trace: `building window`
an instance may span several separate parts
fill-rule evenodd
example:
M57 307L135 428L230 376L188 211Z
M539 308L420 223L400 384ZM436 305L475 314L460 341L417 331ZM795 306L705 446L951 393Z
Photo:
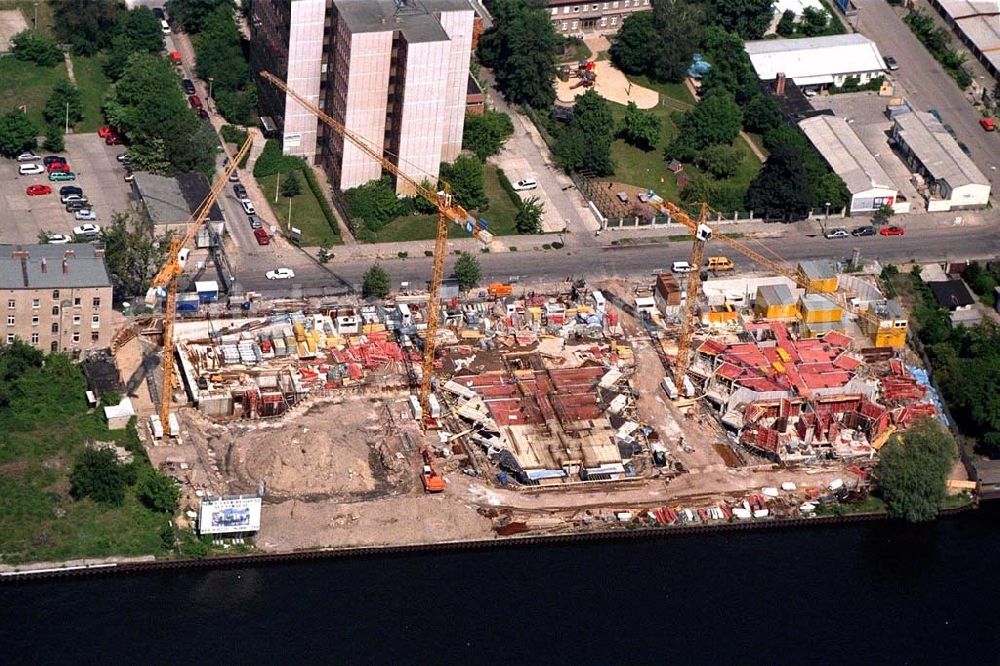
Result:
M39 315L36 314L32 316L32 326L38 326L39 324Z
M606 17L602 17L600 21L600 25L602 28L607 26L607 19Z
M77 331L73 333L72 338L73 343L79 343L80 341L80 333L81 332Z
M9 344L13 344L15 340L15 335L12 333L8 333L6 337L6 343Z
M59 314L59 306L53 306L52 309L52 315L54 316L58 316Z
M53 322L51 326L51 331L53 334L57 334L59 329L59 326L57 322Z
M36 347L39 343L39 333L35 332L31 334L31 344Z
M624 0L623 8L627 9L628 8L630 7L630 0Z
M96 309L100 307L101 301L100 297L94 297L92 300L92 307Z
M648 6L649 4L649 0L643 0L643 4L644 6Z
M96 314L92 316L92 326L97 328L100 324L100 314Z
M561 23L560 31L565 31L568 29L568 25L565 21Z
M552 8L551 13L554 16L558 14L558 8Z
M91 342L95 343L99 341L99 337L100 335L99 331L93 331L91 334Z
M563 14L567 14L570 13L570 7L568 6L564 6L563 10Z
M617 25L617 16L612 16L611 19L611 25L613 26Z
M608 2L604 2L602 5L603 10L607 10L609 6L609 4Z
M577 30L578 26L578 21L573 20L571 27L572 30Z
M54 300L58 300L60 296L60 294L59 290L53 290L52 293L52 297Z
M73 324L76 325L80 325L81 323L81 315L77 314L76 313L73 317Z
M10 326L14 326L15 324L15 316L13 315L8 315L7 320L7 325Z
M54 352L58 352L58 342L55 340L53 340L50 345L50 351L54 353Z
M8 300L8 309L12 309L16 308L16 301L14 300ZM33 301L36 302L38 301Z
M32 307L35 308L39 308L40 306L40 299L32 299Z
M74 303L73 303L75 307L80 307L81 305L81 297L77 296L75 297L74 298Z
M573 12L576 13L577 13L580 11L580 7L578 6L574 6L573 8Z
M593 11L597 11L599 8L599 4L593 4L591 8Z
M618 9L619 7L619 2L618 0L614 0L612 3L612 8L614 9Z

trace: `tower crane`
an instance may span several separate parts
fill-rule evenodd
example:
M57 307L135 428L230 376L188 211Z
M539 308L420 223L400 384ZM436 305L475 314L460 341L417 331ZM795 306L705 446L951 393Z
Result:
M162 290L166 291L163 309L163 375L159 411L159 416L165 428L168 423L174 361L174 348L173 329L176 316L177 286L178 280L184 269L179 256L180 251L191 242L203 222L207 219L211 209L222 192L231 173L235 171L240 161L248 154L252 144L252 138L248 138L234 157L232 157L223 172L218 175L209 193L189 219L183 234L175 234L171 238L166 260L152 281L152 286L146 297L146 303L151 306L155 304L157 294Z
M488 245L493 239L492 234L480 225L478 220L455 201L448 184L444 182L442 191L436 191L426 187L404 172L400 166L387 159L381 146L349 129L291 88L284 81L267 71L261 71L260 76L291 97L304 109L353 144L387 171L413 188L416 194L437 207L438 215L430 288L428 314L422 362L422 372L419 399L424 414L430 414L429 398L431 393L436 349L436 335L440 318L439 294L442 281L449 222L462 227L482 243Z
M709 207L702 203L700 219L696 220L684 210L670 202L660 202L659 207L688 229L694 237L689 263L693 270L689 273L686 292L687 299L682 318L677 357L674 366L674 381L678 389L682 387L690 361L690 351L697 300L700 289L700 274L706 242L711 239L717 240L732 248L766 269L790 279L804 289L809 289L810 283L806 277L785 263L765 256L737 240L711 228L706 222ZM874 312L854 306L843 294L819 294L847 311L865 320L868 324L877 328L881 326L881 320Z

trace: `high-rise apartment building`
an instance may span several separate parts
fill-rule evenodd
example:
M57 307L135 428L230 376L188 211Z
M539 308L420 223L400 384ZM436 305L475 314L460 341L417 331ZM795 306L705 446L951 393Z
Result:
M0 246L0 342L10 344L17 339L45 351L59 351L77 354L82 351L109 347L113 333L112 316L112 287L102 252L90 244Z
M451 162L461 150L475 14L467 0L254 0L251 13L251 64L255 73L265 69L286 80L291 88L338 120L418 182L426 178L436 183L440 162ZM301 108L300 104L263 81L261 103L264 114L274 119L285 153L323 163L337 188L345 190L380 177L382 170L377 162ZM396 184L400 195L412 193L403 181Z

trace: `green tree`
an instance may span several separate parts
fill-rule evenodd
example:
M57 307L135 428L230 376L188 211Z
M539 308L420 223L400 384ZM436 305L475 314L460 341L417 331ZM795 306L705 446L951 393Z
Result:
M722 90L716 89L704 96L694 110L687 115L682 123L678 136L668 147L666 153L668 158L686 161L691 160L697 152L709 146L721 144L726 145L731 144L739 134L742 124L742 113L731 94Z
M32 62L43 67L51 67L63 61L64 57L62 51L54 40L34 30L25 30L11 37L11 41L15 58L19 60Z
M532 234L539 233L541 228L544 205L537 197L530 197L523 201L515 218L515 225L516 229L519 234Z
M790 147L783 146L771 153L764 166L751 183L747 192L746 201L748 207L759 215L788 221L807 214L809 210L815 202L807 177L801 167L801 153Z
M744 40L737 34L722 29L716 26L711 26L705 30L702 51L713 67L702 80L701 95L702 99L720 88L730 93L741 107L762 94L758 78L744 46Z
M399 208L399 202L390 180L385 177L347 190L344 193L352 220L360 220L364 226L374 232L378 230L398 214Z
M466 290L475 285L479 280L481 276L481 268L478 259L466 252L462 252L456 262L453 272L459 284L460 289Z
M592 170L599 175L607 175L614 172L615 166L610 153L610 149L615 128L612 115L606 101L592 89L576 98L573 115L568 126L559 134L554 152L557 163L567 171L578 171L585 168Z
M140 6L130 11L122 12L118 15L118 26L121 33L128 39L134 50L157 54L165 48L165 42L160 23L149 7Z
M450 184L452 193L461 205L467 209L473 209L480 208L486 204L484 167L481 161L476 157L463 155L458 157L452 164L441 164L441 178Z
M15 110L0 116L0 155L7 157L14 157L24 151L34 149L37 144L37 136L38 130L32 121L25 114Z
M553 81L555 77L556 54L561 40L555 31L546 7L531 0L495 0L490 7L495 25L480 38L478 51L480 62L493 70L497 88L509 102L533 107L537 109L547 109L555 100Z
M55 84L43 110L43 115L48 123L64 125L68 119L68 123L71 127L84 118L82 94L79 89L67 79L62 79Z
M154 512L171 514L177 511L180 495L180 491L174 479L158 470L149 468L139 478L136 488L137 496L142 503Z
M414 196L414 207L416 213L423 214L434 214L438 212L437 205L421 196ZM421 183L421 187L425 190L437 192L438 188L433 185L426 177Z
M711 7L710 18L712 23L738 35L745 40L753 40L762 38L772 20L773 0L708 0L707 4Z
M123 503L128 485L129 473L125 466L119 461L114 450L108 448L100 449L86 448L78 456L70 473L71 495L78 500L88 497L100 503L118 507Z
M375 264L364 274L362 291L364 297L372 297L380 299L384 298L391 292L391 280L389 275L379 264Z
M732 177L737 173L745 155L742 150L726 145L717 144L706 147L696 155L695 162L698 166L716 178L724 179Z
M795 33L795 19L796 15L794 11L790 9L784 11L776 27L776 31L779 36L785 37L789 37Z
M931 520L937 516L946 494L946 479L956 457L956 447L953 437L936 422L928 419L918 423L901 435L896 436L881 450L877 467L878 483L890 514L903 518L909 522L921 522Z
M254 125L258 102L258 95L257 88L251 84L242 90L232 91L223 89L219 90L212 90L218 112L230 122L246 125Z
M610 48L611 59L615 66L627 74L647 74L651 68L651 59L650 47L659 37L656 32L655 20L651 12L637 12L629 15L625 18Z
M293 171L288 173L281 185L281 192L282 196L289 198L296 196L301 192L301 185L296 172Z
M505 142L513 135L514 129L511 119L507 114L491 109L486 109L482 115L476 115L470 114L466 115L463 136L463 148L474 152L481 161L485 161L488 157L499 153L502 149Z
M802 34L807 37L812 37L819 36L829 33L829 28L830 16L825 10L812 7L807 7L803 10L801 23L799 29Z
M628 143L643 150L652 150L659 140L661 123L659 118L651 113L640 111L634 102L629 101L621 124L617 134Z
M679 82L683 79L702 38L704 22L704 12L701 5L684 0L655 0L651 12L637 12L626 18L610 50L612 61L626 73L646 75L655 80Z
M771 95L759 94L743 107L743 121L744 127L747 131L764 135L768 132L784 124L784 119L779 106Z
M13 343L0 343L0 408L6 409L11 406L12 402L25 393L19 384L22 379L38 370L42 369L45 363L45 355L40 351L16 338Z
M116 28L119 14L126 11L123 3L118 0L63 0L52 4L54 19L54 30L61 43L71 43L73 53L77 55L91 56L109 45L113 37L118 34Z
M220 7L227 6L232 7L231 0L167 0L166 10L176 25L186 32L193 34L199 33L203 30L211 15Z
M64 125L57 123L48 123L45 129L45 139L43 143L44 149L51 152L60 152L65 149L64 132Z
M122 75L128 64L129 58L133 52L131 43L125 35L119 34L113 37L109 45L105 50L101 62L102 68L106 76L113 81L117 81Z
M116 298L122 300L145 294L150 285L150 281L165 259L165 242L155 242L153 225L145 219L128 214L117 213L113 216L110 224L104 226L105 263L111 276Z
M231 5L222 5L206 18L203 29L193 40L198 55L197 66L199 76L205 80L213 79L213 90L237 91L241 89L249 82L250 76L249 67L243 53L240 34L234 19L233 9Z
M887 224L894 213L892 206L886 205L882 205L873 212L872 219L872 223L877 226Z

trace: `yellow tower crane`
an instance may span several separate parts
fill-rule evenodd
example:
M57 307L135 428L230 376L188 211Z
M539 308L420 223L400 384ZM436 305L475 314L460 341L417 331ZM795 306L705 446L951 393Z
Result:
M304 109L353 144L387 171L413 188L416 194L436 206L439 214L438 218L430 286L427 326L425 337L419 398L424 414L430 414L429 398L431 393L436 349L436 333L439 324L440 312L439 296L443 273L449 222L459 225L487 246L492 241L493 235L482 227L477 219L453 200L448 183L443 183L443 190L439 192L426 187L404 172L401 167L387 158L381 146L349 129L292 89L281 79L266 71L261 71L260 76L291 97Z
M152 286L146 299L147 305L154 305L160 292L165 290L165 300L163 308L163 342L162 391L160 397L159 414L162 424L166 429L169 419L169 409L171 401L174 360L174 348L173 329L176 316L177 282L184 269L179 256L180 251L191 242L223 190L231 173L235 171L240 161L248 154L252 144L252 138L248 138L235 156L231 157L222 174L218 175L207 196L190 218L183 234L174 234L170 241L166 261L152 281Z
M709 207L702 203L700 219L696 220L684 210L668 201L658 205L674 220L685 226L694 237L690 261L692 270L688 275L687 300L682 318L677 357L674 366L674 383L681 391L690 361L691 344L697 300L700 289L700 275L706 242L710 239L719 241L739 252L761 266L777 274L787 277L804 289L810 289L810 281L806 276L780 260L767 257L737 240L713 229L706 223ZM877 330L885 324L877 314L855 306L841 292L819 294L843 309L864 320L867 325Z

